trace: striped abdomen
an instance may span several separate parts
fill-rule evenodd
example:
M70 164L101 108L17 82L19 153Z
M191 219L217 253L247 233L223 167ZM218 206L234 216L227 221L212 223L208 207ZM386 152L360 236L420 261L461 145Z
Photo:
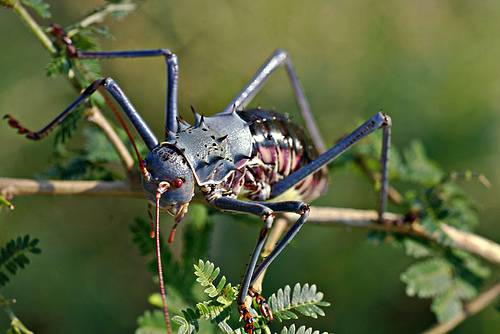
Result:
M244 168L230 177L231 188L235 193L253 200L270 200L271 185L284 178L308 163L317 156L317 151L310 143L304 132L296 125L289 121L287 117L274 112L259 110L246 110L238 113L240 117L249 123L253 139L253 151L251 163L247 164ZM325 169L321 169L294 186L284 194L279 196L282 200L310 200L318 196L326 189L327 181L327 173Z

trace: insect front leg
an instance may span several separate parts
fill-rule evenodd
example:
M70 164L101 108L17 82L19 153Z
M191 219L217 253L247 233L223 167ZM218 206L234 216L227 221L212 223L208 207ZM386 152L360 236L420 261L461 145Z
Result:
M245 304L245 299L248 294L251 281L258 259L270 230L274 221L274 212L264 203L248 202L229 197L220 197L211 201L210 203L217 208L226 211L231 211L241 213L247 213L259 216L263 221L263 225L259 233L256 244L252 253L243 278L237 300L239 311L243 318L244 322L244 329L247 334L252 334L254 329L254 320L249 310Z
M387 201L388 177L388 165L389 157L388 153L390 148L391 128L392 124L389 116L379 112L337 143L337 144L320 155L316 159L279 181L272 185L271 198L275 198L293 187L298 183L324 166L333 161L353 145L366 136L370 134L379 128L383 128L383 136L381 160L381 182L380 195L378 209L379 221L383 221L383 216Z
M8 124L19 131L17 132L24 135L29 139L34 140L40 140L47 136L49 132L62 123L66 117L85 101L101 87L105 88L121 107L123 111L139 134L148 148L151 149L158 145L158 141L156 137L128 99L116 82L110 78L102 78L95 81L84 90L78 98L73 101L70 105L45 126L41 129L37 131L31 131L19 123L15 118L10 115L5 115L4 118L8 120Z
M300 110L302 116L316 148L321 152L325 151L325 146L311 112L310 107L302 87L298 79L289 54L284 50L278 48L271 56L257 71L251 79L224 110L222 113L231 113L234 109L239 110L245 108L262 88L269 78L279 67L284 66L291 84L295 98Z
M71 39L67 36L62 28L57 25L52 25L52 34L60 40L65 45L68 56L72 58L85 59L100 59L123 58L139 58L164 57L167 68L166 78L167 84L165 115L166 119L165 124L165 132L169 131L177 132L177 123L178 111L177 106L179 71L178 60L176 55L168 49L154 49L132 50L108 51L81 51L76 49L72 43Z
M310 210L308 204L300 201L285 201L283 202L267 202L261 204L264 204L275 212L290 212L300 215L296 222L289 229L284 236L280 239L271 252L258 266L255 270L250 281L252 287L255 282L264 272L269 266L293 239L297 235L299 231L306 222ZM272 314L270 309L264 298L259 293L259 292L250 287L250 293L256 300L262 314L270 320L273 320Z

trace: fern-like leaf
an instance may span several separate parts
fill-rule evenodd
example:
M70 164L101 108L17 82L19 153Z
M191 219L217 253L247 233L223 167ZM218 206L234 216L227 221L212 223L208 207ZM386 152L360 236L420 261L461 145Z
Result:
M304 326L302 326L297 329L296 329L295 325L292 324L289 328L285 327L278 333L281 334L329 334L328 332L321 332L318 330L314 330L311 328L307 328Z
M46 3L42 0L21 0L22 4L33 9L40 17L45 18L50 18L51 16L50 9L49 11L50 5Z
M5 246L0 249L0 288L10 281L9 276L14 276L20 269L24 269L30 262L27 254L37 254L41 253L41 249L38 246L39 239L31 239L29 235L25 235L24 237L18 237L9 241Z
M221 277L217 286L214 283L220 273L220 268L215 266L214 264L209 261L204 262L200 259L198 265L194 264L195 272L194 272L197 277L196 281L203 287L205 288L204 292L211 298L215 298L221 294L226 286L226 277L224 276Z
M153 311L145 311L144 314L139 317L137 321L139 328L135 332L135 334L161 334L165 333L165 325L163 312L159 310L155 310Z
M182 316L178 315L174 316L172 320L179 325L178 334L191 334L196 332L199 330L199 326L198 319L201 317L198 311L194 309L189 308L182 311Z
M310 287L307 283L302 286L298 283L294 286L293 293L288 285L278 291L269 298L269 303L274 316L274 317L280 321L291 319L298 319L296 312L316 319L319 316L324 316L325 314L321 307L325 307L330 305L330 303L323 301L323 293L317 291L317 287L313 283Z
M216 304L218 303L213 303L210 301L204 301L206 302L201 302L196 304L196 307L202 319L209 320L215 319L217 317L224 311L225 307L224 305Z
M56 147L65 143L68 139L72 137L77 127L79 122L83 116L83 107L79 106L63 120L57 128L56 133L54 139L54 146Z

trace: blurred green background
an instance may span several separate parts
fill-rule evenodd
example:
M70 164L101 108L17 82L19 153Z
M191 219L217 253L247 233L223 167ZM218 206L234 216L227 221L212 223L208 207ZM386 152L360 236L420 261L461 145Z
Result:
M486 174L493 185L487 190L474 184L465 185L481 208L481 224L477 232L499 242L500 193L500 5L497 1L286 1L282 0L226 1L165 1L152 0L144 3L139 10L124 20L109 23L114 38L102 41L102 49L171 48L180 58L180 111L190 118L189 105L206 114L213 114L222 109L277 46L289 50L326 142L331 144L358 120L367 118L381 108L393 117L394 144L402 148L415 138L422 140L430 155L448 170L470 169ZM19 234L29 233L41 240L42 254L4 290L4 295L17 297L16 311L27 325L38 333L132 333L137 318L147 306L146 295L156 289L141 257L132 242L128 226L136 216L145 215L145 201L107 198L20 197L15 199L16 211L0 213L0 244ZM305 226L300 236L275 263L267 275L266 292L297 282L312 282L317 284L332 304L326 317L309 323L316 328L343 333L414 333L429 327L435 320L429 309L430 301L406 297L399 275L412 262L401 251L388 246L375 246L367 242L365 231ZM63 109L76 95L65 80L46 78L44 68L50 58L25 26L8 10L0 7L0 114L12 113L31 127L39 127ZM104 62L104 73L116 79L157 134L162 132L165 82L163 61L159 59ZM18 136L4 124L0 124L0 176L31 177L51 164L52 139L35 143ZM236 223L216 224L210 258L228 274L230 280L238 282L259 227ZM368 181L358 173L336 172L329 193L314 204L373 209L375 197ZM297 116L297 110L284 71L280 71L257 97L255 103ZM54 18L43 23L57 22L63 25L72 24L101 1L50 1ZM491 306L460 326L455 333L499 333L500 317ZM0 315L0 328L7 328L7 318Z

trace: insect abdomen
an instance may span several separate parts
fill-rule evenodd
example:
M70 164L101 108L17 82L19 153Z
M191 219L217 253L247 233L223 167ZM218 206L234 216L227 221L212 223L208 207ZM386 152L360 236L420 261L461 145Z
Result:
M307 137L300 127L289 121L287 117L275 112L259 110L246 110L238 113L249 124L253 140L253 157L256 162L248 165L243 176L244 180L244 192L246 197L255 200L270 200L270 190L272 185L308 163L317 156L317 151L310 143ZM286 194L284 199L282 194L279 199L298 200L310 200L320 195L326 189L327 181L327 174L325 169L321 169L308 177L293 187Z

